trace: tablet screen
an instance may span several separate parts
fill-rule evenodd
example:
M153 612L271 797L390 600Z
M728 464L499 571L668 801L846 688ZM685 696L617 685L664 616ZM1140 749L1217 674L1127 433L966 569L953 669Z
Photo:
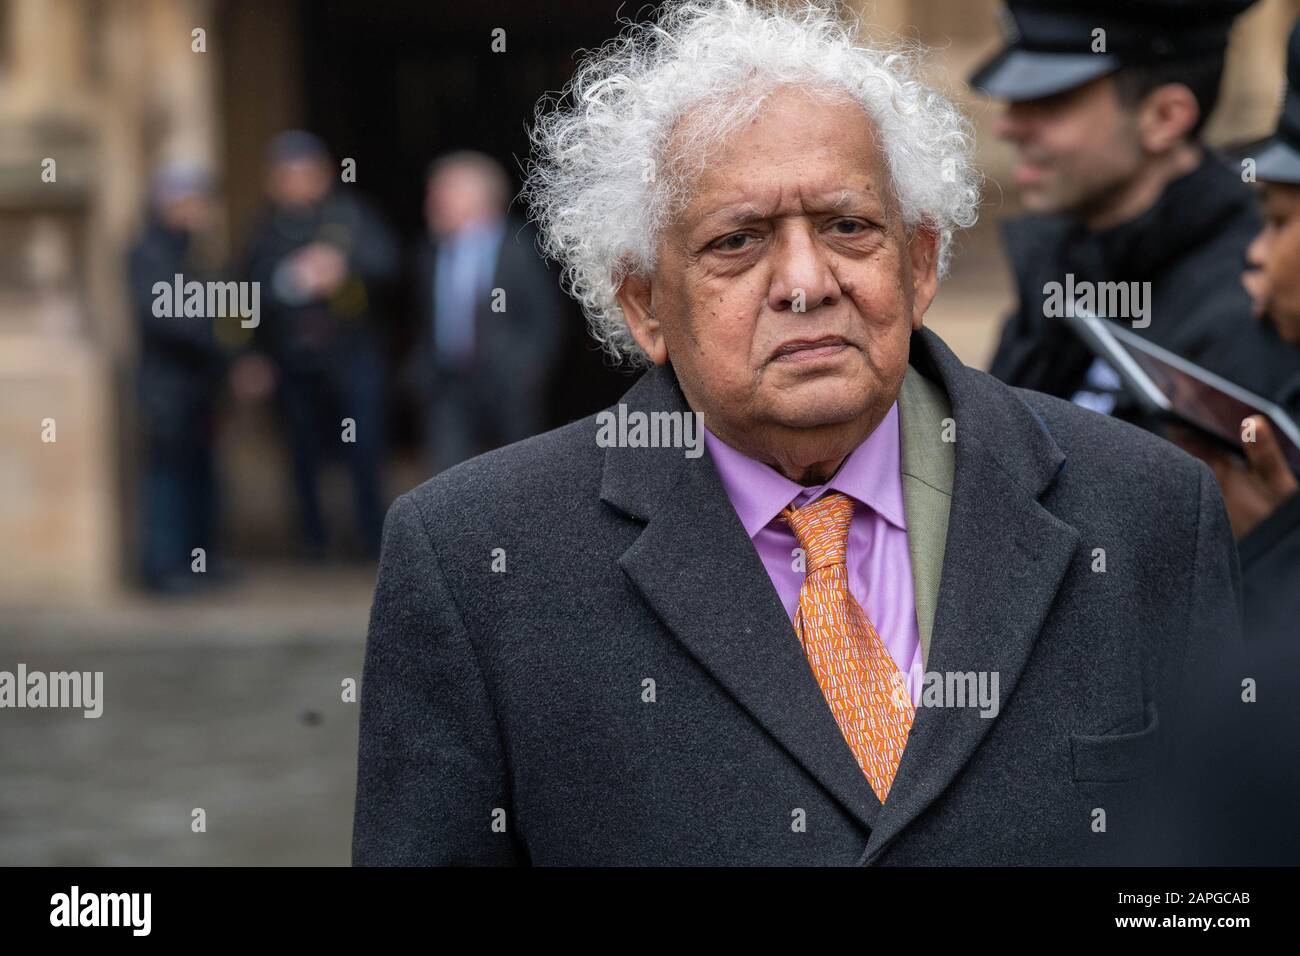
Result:
M1168 361L1160 356L1155 347L1120 329L1116 335L1118 341L1169 402L1169 411L1212 433L1239 446L1242 441L1241 422L1250 415L1261 414L1269 419L1279 443L1293 470L1300 472L1300 448L1289 431L1294 431L1294 425L1271 404L1231 385L1200 369L1173 356Z

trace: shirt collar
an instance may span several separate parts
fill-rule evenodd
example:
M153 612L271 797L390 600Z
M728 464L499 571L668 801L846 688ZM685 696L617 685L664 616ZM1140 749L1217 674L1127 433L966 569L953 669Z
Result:
M505 224L504 220L496 219L487 219L470 223L451 237L454 242L485 242L496 239L504 232Z
M825 483L815 486L804 486L785 477L771 467L747 456L728 445L705 427L705 441L725 489L748 535L752 539L791 503L801 506L830 490L839 491L866 505L895 527L906 531L906 524L902 493L901 460L897 401L875 430L851 452L834 475Z

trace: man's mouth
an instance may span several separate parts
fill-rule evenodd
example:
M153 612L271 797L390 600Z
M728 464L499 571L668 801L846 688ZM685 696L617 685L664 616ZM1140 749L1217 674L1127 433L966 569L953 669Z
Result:
M1047 165L1039 161L1028 159L1021 157L1014 167L1013 174L1016 185L1029 185L1039 182L1045 178L1047 171Z
M787 341L777 348L773 354L773 361L792 363L809 363L836 357L851 346L842 336L824 336L813 339L798 339Z

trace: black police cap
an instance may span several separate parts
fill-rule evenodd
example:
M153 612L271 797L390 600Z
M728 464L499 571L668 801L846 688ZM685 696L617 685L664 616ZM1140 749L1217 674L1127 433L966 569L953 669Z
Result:
M1224 56L1232 22L1256 0L1008 0L1001 17L1006 46L972 75L970 84L989 95L1013 101L1035 99L1072 89L1126 66Z
M1300 21L1297 21L1290 34L1287 56L1287 82L1282 109L1274 136L1267 142L1257 158L1255 171L1257 179L1295 184L1300 184Z

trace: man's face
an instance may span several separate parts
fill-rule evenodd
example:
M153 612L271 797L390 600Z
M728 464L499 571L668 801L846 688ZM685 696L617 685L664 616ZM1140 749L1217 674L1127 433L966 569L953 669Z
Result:
M424 215L429 229L435 235L441 237L454 235L468 226L492 218L494 211L490 186L478 171L468 166L451 166L430 177L426 189Z
M1143 160L1136 117L1120 103L1113 79L1109 76L1049 97L1007 104L995 127L997 135L1011 143L1018 154L1013 176L1025 208L1033 212L1051 214L1069 212L1085 215L1117 193L1137 174Z
M192 193L172 199L163 205L160 211L161 220L172 228L191 233L201 232L210 222L213 210L210 198L204 194Z
M326 161L314 157L275 162L269 169L267 183L268 195L276 205L289 208L301 208L313 206L325 197L331 185L331 170Z
M1258 304L1274 321L1282 338L1293 344L1300 345L1300 186L1277 183L1262 183L1261 192L1264 227L1248 247L1247 258L1254 274L1248 272L1246 284Z
M934 235L921 231L910 236L901 220L872 122L857 104L825 100L783 87L772 95L756 119L730 136L698 176L690 201L660 237L656 270L650 279L629 281L620 295L639 343L657 363L671 362L688 401L711 430L730 445L791 473L844 455L875 428L897 396L908 361L910 333L919 326L936 288ZM629 309L640 288L643 307Z

